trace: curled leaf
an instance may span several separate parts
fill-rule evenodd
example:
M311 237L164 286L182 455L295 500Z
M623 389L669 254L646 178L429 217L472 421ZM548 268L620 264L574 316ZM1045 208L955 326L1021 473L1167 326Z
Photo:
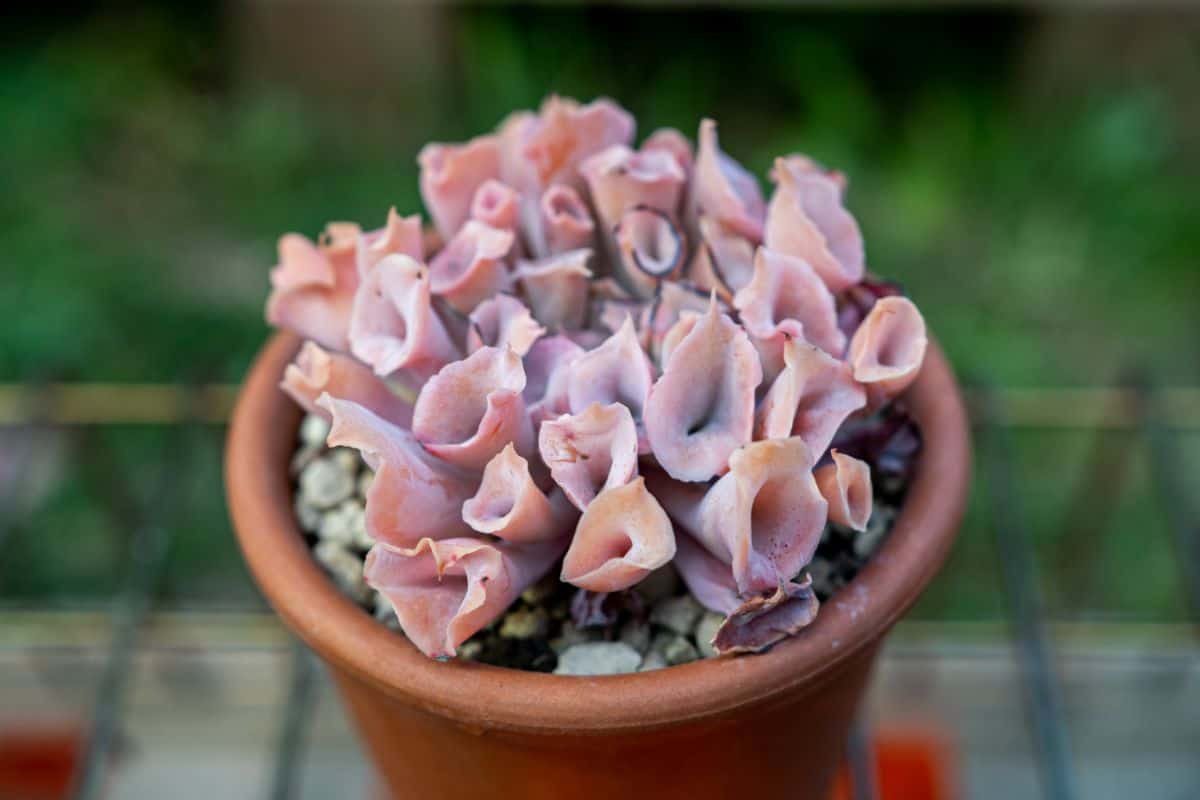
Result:
M561 580L594 592L613 592L633 586L655 569L669 562L675 554L674 530L665 512L646 488L642 479L638 478L629 483L605 489L588 505L579 522L563 563Z
M480 470L511 441L519 454L530 455L533 448L533 432L522 395L526 381L520 358L510 349L502 350L492 347L483 347L461 361L447 365L426 383L417 398L414 409L412 430L417 439L434 455L462 468Z
M344 354L327 352L314 342L305 342L295 359L285 370L281 388L308 412L330 420L332 414L317 402L323 394L358 404L385 420L406 429L411 425L412 405L394 392L385 381L360 362Z
M459 358L461 353L450 337L443 322L433 309L429 273L426 268L407 255L392 255L383 259L366 275L355 297L349 327L350 348L355 356L373 367L377 374L386 377L404 369L426 377Z
M410 549L396 549L377 543L367 555L364 576L368 583L387 597L395 609L399 623L410 641L428 657L451 657L465 640L498 617L524 590L542 577L565 549L567 538L523 545L474 537L462 537L442 540L423 539Z
M847 357L852 366L855 379L867 386L872 402L877 405L901 393L910 386L920 372L927 345L927 339L924 319L914 304L904 296L883 297L877 301L852 338Z
M361 229L351 223L330 223L318 244L297 233L284 234L278 241L279 264L270 272L271 292L266 309L267 320L270 324L290 330L331 350L347 351L350 314L359 282L354 250Z
M444 240L450 240L469 218L472 200L480 186L490 179L500 178L500 141L496 135L484 135L461 144L432 143L425 146L418 155L420 174L419 184L422 198L438 231Z
M530 542L556 539L568 534L578 515L570 506L563 495L557 492L548 497L536 484L531 476L528 461L519 455L511 443L487 463L477 492L463 504L462 515L465 522L476 532L493 535L510 542Z
M373 540L397 547L411 547L424 538L441 539L470 533L459 512L462 504L474 492L474 482L468 474L430 455L416 440L410 432L382 419L359 404L323 395L317 403L330 414L332 425L327 438L328 445L350 447L360 451L365 462L376 473L366 497L366 527Z
M636 427L628 408L618 402L603 406L595 402L581 413L549 419L542 423L539 433L539 451L553 478L573 504L584 511L597 494L630 481L637 472L638 440Z
M832 462L817 469L814 474L819 490L829 504L828 514L830 521L859 531L865 530L872 512L873 496L870 469L865 462L835 450L831 451Z
M645 422L648 441L659 464L675 479L689 481L703 481L724 472L731 454L751 439L754 419L754 394L762 376L757 354L744 331L718 310L714 301L669 355L662 375L653 386L646 404Z

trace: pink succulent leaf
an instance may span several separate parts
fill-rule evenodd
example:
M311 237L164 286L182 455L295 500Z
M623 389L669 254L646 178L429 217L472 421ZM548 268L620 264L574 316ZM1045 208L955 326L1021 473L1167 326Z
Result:
M443 322L433 310L429 270L408 255L390 255L379 262L365 277L355 297L349 327L350 349L357 358L373 367L376 373L386 377L403 370L425 377L461 357L461 352L449 335Z
M831 181L837 188L840 196L844 196L848 185L848 181L846 175L840 171L827 169L813 159L803 154L796 153L777 159L777 163L782 162L783 168L795 174L810 173L821 176Z
M726 615L726 619L710 643L719 653L758 652L798 632L812 622L816 615L819 605L808 576L801 582L784 581L775 588L743 598L739 594L729 566L715 558L688 535L677 535L677 550L674 563L692 594L709 610Z
M589 316L590 324L593 329L600 329L612 334L619 330L627 317L633 318L636 326L643 313L650 306L649 302L636 297L612 276L592 279L589 286Z
M563 335L542 338L535 342L523 362L527 377L526 387L523 393L532 420L535 425L569 411L567 389L571 364L585 352L582 347Z
M630 114L612 101L603 98L585 104L551 95L543 104L537 116L531 123L527 117L506 125L502 132L517 139L519 162L511 167L521 174L525 182L512 184L522 188L530 183L543 188L556 183L563 183L582 189L582 181L577 170L579 163L613 145L631 143L635 132L635 122Z
M644 141L640 149L643 152L658 151L667 152L673 156L686 175L691 175L694 159L692 144L680 131L672 128L660 128L651 133Z
M594 349L584 353L570 365L568 379L568 402L571 413L579 413L594 403L605 405L616 402L626 405L637 422L641 420L654 378L653 366L639 342L632 319L627 318L618 331Z
M462 505L462 518L473 530L515 543L554 540L569 534L579 515L561 492L556 491L547 496L537 485L531 475L529 462L519 455L511 442L486 465L478 491Z
M764 242L769 249L803 259L810 264L832 292L837 293L862 279L864 272L864 251L861 233L856 221L842 205L841 184L828 174L815 168L807 169L797 160L777 158L771 177L778 183L768 206Z
M791 339L783 344L784 369L774 381L759 405L755 426L755 437L761 439L776 439L794 435L803 438L816 458L824 453L842 423L852 414L866 405L865 389L854 379L849 365L798 339Z
M513 274L513 278L532 308L534 317L543 324L555 328L576 329L583 326L588 312L588 284L592 274L587 265L593 255L591 249L578 249L534 261L519 261Z
M509 278L506 260L516 239L511 231L493 228L477 220L468 220L449 242L429 263L431 286L433 293L442 297L457 311L466 314L485 299L508 288Z
M470 530L461 517L461 504L474 493L477 478L431 456L408 431L383 419L357 403L324 395L317 401L332 417L332 425L327 441L330 446L345 446L359 450L368 466L376 472L366 497L366 527L373 540L397 547L413 547L423 538L440 539L468 534Z
M623 213L614 231L620 273L626 284L642 297L649 297L663 281L679 277L683 269L686 246L681 229L665 212L647 207L634 207Z
M580 171L587 185L592 205L603 228L608 231L618 224L626 212L636 207L644 207L662 212L672 219L677 216L687 175L672 153L661 150L645 150L637 152L624 145L614 145L590 157L580 165Z
M831 452L832 461L816 469L814 473L818 488L829 504L828 516L831 522L860 531L865 530L871 515L873 504L873 495L870 468L865 462L834 449Z
M855 379L866 385L872 405L879 405L898 395L910 386L920 372L927 346L925 322L919 310L909 299L901 296L891 296L878 299L852 338L847 357L852 366Z
M751 281L754 270L755 246L749 239L729 231L708 216L701 216L698 223L699 240L687 272L689 280L698 288L707 291L715 290L721 299L727 301L738 291Z
M660 362L665 368L678 345L688 336L704 316L704 312L688 309L680 312L675 322L664 335L660 347Z
M834 297L812 268L804 260L760 247L755 258L753 279L734 296L733 305L740 313L740 318L749 335L762 339L779 341L778 335L799 336L833 356L840 357L845 350L846 340L838 326ZM788 326L794 321L800 326Z
M514 232L518 230L521 196L512 188L496 179L487 179L475 192L470 208L470 218L480 221L492 228Z
M474 536L440 540L424 539L411 549L394 549L378 543L368 554L364 571L366 581L387 597L394 607L400 624L409 640L428 657L451 657L464 641L499 617L523 591L546 574L565 549L568 538L528 544L517 544Z
M633 302L637 301L633 294L611 276L594 278L589 285L589 293L596 299L627 301Z
M604 330L594 329L579 329L575 330L564 330L562 334L586 350L591 350L600 346L609 336L608 332Z
M922 446L921 431L900 401L885 405L879 412L868 416L855 416L840 428L832 445L841 452L867 462L870 466L873 480L893 485L905 485L911 480Z
M535 244L532 248L537 255L546 256L592 247L595 225L587 205L574 188L563 184L556 184L547 188L541 195L533 230L526 233Z
M652 494L647 490L643 479L639 477L628 483L604 489L587 507L580 519L563 562L561 577L563 581L594 592L613 592L628 588L639 582L652 571L668 563L675 556L675 538L671 522Z
M478 304L468 317L467 352L474 352L482 347L510 348L519 356L524 357L536 340L547 332L533 317L523 302L509 295L499 294Z
M739 449L730 458L729 471L706 490L655 476L650 478L652 489L672 518L691 534L718 560L731 565L739 595L774 590L780 582L792 579L812 559L826 521L827 503L818 490L812 471L813 457L801 438L793 438L750 443Z
M648 317L653 302L646 300L628 300L599 298L592 300L591 317L596 327L611 334L619 331L627 319L634 320L638 340L642 347L646 348L649 342L646 336L646 331L640 323Z
M624 405L613 403L605 406L595 403L580 413L546 420L541 425L539 433L539 452L552 477L575 507L584 511L595 497L605 490L627 483L636 475L638 463L638 435L632 415Z
M496 133L499 141L500 161L500 180L522 193L531 188L535 188L536 178L532 166L523 153L525 143L539 125L538 114L529 110L519 110L511 113L499 124Z
M279 264L270 272L271 292L266 309L266 319L272 325L290 330L331 350L344 351L348 349L347 336L351 311L359 281L355 260L355 244L361 229L351 223L330 223L318 244L299 234L289 233L281 237L278 243Z
M774 592L764 592L749 599L727 617L710 644L721 654L734 653L758 653L783 640L795 635L814 621L820 606L808 575L802 583L788 582L781 583Z
M378 230L360 234L356 244L356 266L360 280L380 261L388 255L399 254L407 255L419 262L424 260L424 236L420 216L415 214L407 217L401 217L393 206L389 211L386 226Z
M644 618L646 613L645 604L638 593L629 591L607 592L595 592L580 588L573 595L570 602L570 614L572 622L578 629L597 628L612 629L623 611L636 618Z
M725 471L731 454L740 446L751 440L754 420L754 395L762 377L758 356L745 332L727 316L719 312L714 297L707 311L673 349L665 363L663 374L654 385L646 404L645 419L647 438L658 463L675 479L687 481L705 481Z
M838 294L838 325L848 340L852 337L877 300L883 297L903 294L901 287L896 283L867 277Z
M669 345L671 349L687 332L682 330L673 334L676 325L685 315L693 318L707 310L712 299L711 295L688 284L677 281L667 281L660 284L653 302L645 306L640 322L643 345L661 366L666 363L669 348L666 340L670 334L679 337ZM721 311L727 310L721 303Z
M313 341L304 344L294 360L285 370L281 388L309 413L331 420L330 412L316 403L325 392L335 398L351 401L367 409L382 419L406 429L411 428L412 404L395 393L384 380L374 374L371 369L347 355L327 352Z
M788 342L795 340L804 341L803 327L797 320L784 320L764 337L751 335L751 341L759 355L763 373L763 382L759 388L758 394L761 399L785 369L784 352Z
M730 231L748 239L754 244L762 242L765 205L757 179L736 161L719 149L716 124L712 119L703 119L700 125L697 152L688 203L689 216L694 225L700 216L709 216Z
M728 615L738 608L741 602L730 564L715 557L689 533L680 531L676 535L676 554L673 563L691 594L702 606L716 613ZM693 486L685 486L687 494L696 494L702 498L703 490Z
M480 470L511 441L522 456L531 456L534 446L533 430L522 395L527 382L521 360L511 349L483 347L460 361L447 365L424 384L414 407L412 432L429 452L450 463L468 470Z
M419 184L422 198L437 230L444 240L449 241L470 216L471 205L478 188L488 180L500 178L500 141L497 135L484 135L461 144L431 143L422 148L418 156L420 171Z

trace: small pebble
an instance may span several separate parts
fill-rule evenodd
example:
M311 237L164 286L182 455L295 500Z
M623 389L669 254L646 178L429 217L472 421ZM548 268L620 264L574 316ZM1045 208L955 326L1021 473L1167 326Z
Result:
M308 533L315 533L321 524L323 515L321 511L308 502L303 494L297 493L294 499L294 510L301 529Z
M353 498L343 502L332 510L325 512L321 519L318 531L320 538L335 541L352 548L366 550L374 544L367 532L364 507Z
M677 665L687 663L698 659L699 655L695 646L688 638L680 635L675 635L667 641L661 649L662 653L668 665Z
M872 514L864 531L858 532L853 541L853 549L856 555L864 559L870 556L877 548L892 525L892 511L883 509L876 509Z
M503 617L498 634L503 638L516 639L527 639L544 637L549 629L549 618L545 610L539 607L531 609L517 609L510 612Z
M584 676L595 675L609 675L633 672L637 670L642 661L642 656L630 646L622 642L587 642L573 645L560 653L555 674Z
M650 650L643 659L638 671L643 672L666 668L668 665L666 659L660 651L656 650Z
M354 493L355 483L355 473L342 468L336 461L328 457L322 457L315 460L303 469L299 478L299 489L305 500L316 508L329 509L348 499Z
M635 586L635 590L642 598L648 606L652 606L676 594L680 581L676 570L671 564L667 564L662 567L653 571Z
M289 467L289 471L292 476L298 476L316 459L325 451L324 445L318 444L303 444L293 455Z
M635 619L630 619L621 626L618 636L618 640L628 644L640 653L646 653L650 645L652 632L649 623Z
M553 574L526 589L516 609L491 622L485 630L459 647L459 658L514 668L550 671L558 660L558 674L595 675L655 670L717 655L710 643L724 619L721 615L705 611L683 586L674 567L669 564L653 572L635 587L633 600L641 600L649 611L648 622L641 606L621 610L622 624L616 629L577 629L569 615L569 593ZM312 552L345 593L391 629L399 630L399 622L388 598L367 586L362 576L363 558L359 552L374 544L366 533L363 502L375 476L354 449L325 447L328 425L319 417L309 416L302 423L293 468L300 484L293 500L299 527L318 537ZM879 497L865 532L830 524L823 530L818 553L806 570L822 602L853 578L891 530L897 510ZM617 641L604 640L615 634Z
M696 648L700 656L704 658L710 658L718 655L717 651L712 647L711 642L726 619L723 615L708 611L704 614L697 625L695 631Z
M317 543L313 550L315 558L330 572L334 579L356 603L365 604L372 599L371 590L363 578L363 559L336 542L328 540L324 540Z
M299 437L301 442L307 445L316 445L324 448L330 428L330 423L322 417L314 414L307 414L299 426Z
M597 640L603 635L599 629L579 629L572 621L568 620L563 624L561 634L549 642L552 649L559 654L573 645Z
M663 626L681 635L690 635L703 612L703 608L699 604L690 594L684 594L662 600L653 607L650 616L650 622Z
M457 657L463 660L470 661L476 660L483 652L483 644L477 640L468 640L461 645L457 650Z
M343 447L339 447L331 450L329 456L334 462L345 471L353 476L357 476L359 469L362 465L362 461L358 452L354 449Z

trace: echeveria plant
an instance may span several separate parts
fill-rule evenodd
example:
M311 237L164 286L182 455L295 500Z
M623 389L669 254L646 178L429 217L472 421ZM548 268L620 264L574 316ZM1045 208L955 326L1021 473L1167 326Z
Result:
M868 465L829 447L842 424L886 403L915 380L926 349L925 323L913 303L865 277L860 228L844 206L845 178L798 154L775 159L769 202L755 177L719 149L714 121L700 123L697 149L677 130L656 130L635 151L632 115L606 99L586 104L551 96L537 113L515 112L494 132L461 144L430 144L419 153L420 187L434 229L392 210L382 228L366 232L351 223L331 223L316 243L296 233L281 238L267 319L308 339L282 384L302 407L331 421L328 444L358 449L376 474L367 497L367 528L376 543L367 558L366 580L392 602L407 637L429 656L451 656L465 639L497 618L524 589L553 569L583 591L602 594L625 590L672 561L698 602L727 617L713 643L721 651L757 651L809 624L818 605L805 574L827 520L861 530L871 513L872 491Z

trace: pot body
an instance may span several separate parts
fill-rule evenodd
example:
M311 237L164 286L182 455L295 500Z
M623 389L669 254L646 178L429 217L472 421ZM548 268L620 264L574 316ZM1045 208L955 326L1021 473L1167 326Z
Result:
M547 800L613 800L617 798L710 798L767 797L824 800L843 756L845 744L878 651L878 642L859 651L826 680L810 684L771 703L739 709L739 713L687 722L672 727L597 734L511 732L473 728L395 700L379 687L333 665L332 671L337 687L371 757L394 800L413 798Z
M651 672L591 678L544 675L457 661L434 662L345 598L314 561L294 519L288 466L301 413L277 386L300 343L295 336L278 335L263 349L239 397L227 440L226 489L238 541L259 587L286 623L327 663L366 747L395 799L498 798L591 800L651 797L724 798L748 797L825 798L882 639L942 565L956 536L969 485L970 450L966 416L952 372L932 342L922 374L905 397L926 441L906 503L889 537L854 580L824 605L811 626L761 655L714 658Z

